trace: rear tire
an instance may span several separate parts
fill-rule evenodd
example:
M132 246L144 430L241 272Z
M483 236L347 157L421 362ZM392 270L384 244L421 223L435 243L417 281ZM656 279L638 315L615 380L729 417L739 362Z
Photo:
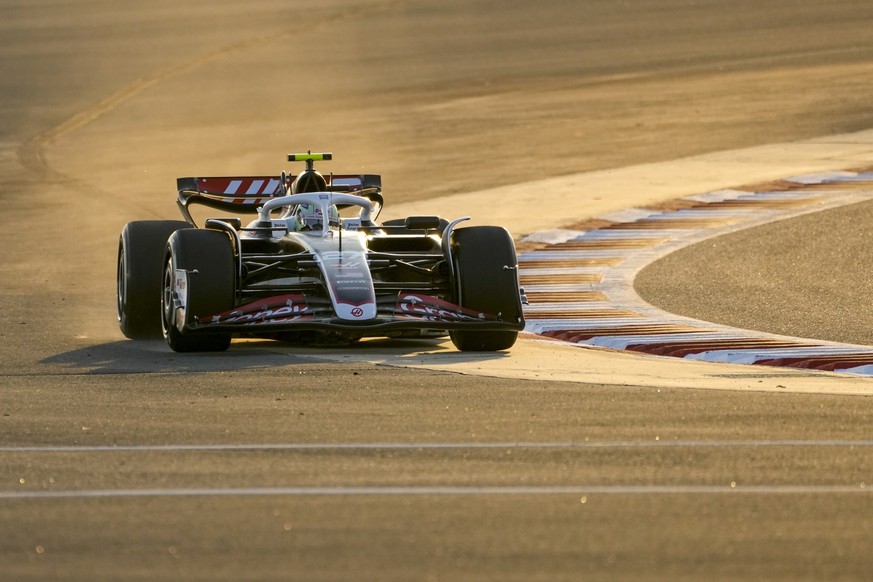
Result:
M176 269L188 272L187 289L186 323L194 322L195 318L213 315L229 310L234 306L235 286L235 276L233 251L228 236L220 231L207 229L178 230L167 241L160 306L163 335L171 349L177 352L210 352L227 350L231 341L231 335L227 333L183 333L179 331L176 320L174 276Z
M514 244L510 235L504 228L491 226L479 226L460 229L453 232L452 241L455 275L454 287L456 293L455 302L463 307L498 316L504 321L519 323L523 322L523 316L517 274L517 259ZM518 331L480 331L454 330L449 332L453 343L460 351L495 351L508 349L516 342Z
M160 303L163 262L167 241L171 234L177 230L191 228L191 225L183 221L134 221L125 225L119 238L117 261L117 317L121 331L128 338L138 340L160 338L162 334Z

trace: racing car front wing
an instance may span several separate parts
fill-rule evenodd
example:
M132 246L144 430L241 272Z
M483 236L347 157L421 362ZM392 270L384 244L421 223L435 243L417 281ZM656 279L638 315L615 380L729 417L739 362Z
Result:
M394 296L377 297L376 316L356 321L338 317L328 299L304 294L285 294L258 300L221 313L199 318L186 324L180 331L194 333L235 332L254 335L299 330L314 330L342 332L363 336L389 335L391 331L419 329L424 330L442 330L475 329L483 331L521 331L524 326L524 321L505 321L498 315L474 311L425 294L402 292ZM176 321L186 321L183 316Z

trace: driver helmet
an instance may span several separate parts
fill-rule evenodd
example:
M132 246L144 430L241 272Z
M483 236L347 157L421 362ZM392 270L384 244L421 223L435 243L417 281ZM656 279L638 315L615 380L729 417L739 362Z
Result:
M327 191L326 181L322 174L313 169L307 169L300 173L294 180L291 186L291 193L296 194Z
M311 204L299 204L294 215L294 230L321 230L324 224L321 208ZM338 227L340 223L339 218L339 214L336 205L330 205L328 208L328 225Z

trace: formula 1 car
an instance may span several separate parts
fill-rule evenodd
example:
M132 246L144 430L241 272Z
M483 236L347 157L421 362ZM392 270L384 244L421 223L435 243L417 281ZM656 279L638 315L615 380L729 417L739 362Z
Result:
M383 201L380 175L323 175L314 169L314 161L333 159L330 153L289 154L288 161L304 161L306 168L296 175L233 177L179 178L177 203L185 220L134 221L125 225L119 238L117 278L117 314L122 333L133 340L163 336L172 350L179 352L227 350L233 337L261 337L315 344L350 343L364 337L433 337L449 335L456 348L466 351L493 351L511 348L524 324L515 247L509 232L498 226L455 227L469 217L450 222L437 216L416 216L376 223ZM199 228L191 214L192 205L202 205L237 217L206 218ZM239 214L256 214L244 227Z

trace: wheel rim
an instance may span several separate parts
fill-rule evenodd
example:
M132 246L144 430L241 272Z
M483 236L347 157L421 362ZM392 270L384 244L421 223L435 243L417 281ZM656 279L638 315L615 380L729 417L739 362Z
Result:
M174 325L173 277L172 259L168 259L164 271L163 286L161 296L162 330L165 338L170 328Z
M119 322L122 322L124 310L124 305L126 301L126 265L125 263L123 250L121 247L119 250L117 270L117 318Z

